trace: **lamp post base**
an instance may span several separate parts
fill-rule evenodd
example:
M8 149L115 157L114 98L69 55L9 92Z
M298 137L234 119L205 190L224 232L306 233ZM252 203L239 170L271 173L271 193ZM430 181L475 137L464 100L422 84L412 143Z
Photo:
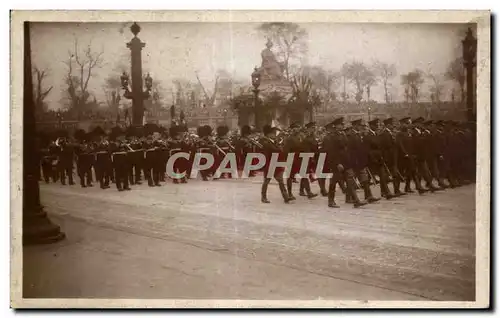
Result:
M23 245L35 245L55 243L62 240L67 236L61 231L59 226L52 223L41 206L35 211L25 211L23 218Z

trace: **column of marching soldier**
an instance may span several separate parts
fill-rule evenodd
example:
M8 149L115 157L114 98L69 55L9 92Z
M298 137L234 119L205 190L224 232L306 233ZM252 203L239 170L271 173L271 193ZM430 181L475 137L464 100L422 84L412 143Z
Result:
M189 133L186 126L173 126L167 131L163 129L145 131L137 128L115 129L108 135L91 132L78 131L71 142L64 138L40 138L41 179L48 183L52 181L73 185L73 168L76 161L76 170L82 188L93 186L94 175L101 188L106 190L113 181L119 191L130 190L130 185L141 184L142 176L152 188L167 180L166 164L170 156L178 152L190 153L190 159L180 158L174 162L174 171L178 173L186 172L187 178L173 179L173 183L187 183L196 152L208 152L214 155L215 163L210 169L199 171L203 181L231 178L230 174L224 173L220 175L216 172L226 154L235 152L239 170L243 169L246 154L258 152L264 154L267 160L263 168L264 178L261 190L261 202L268 203L267 189L271 180L267 174L272 153L279 153L279 161L286 161L287 154L295 154L290 176L294 176L299 172L303 158L299 157L300 153L314 153L307 167L308 176L296 181L296 177L285 178L283 168L276 169L273 176L278 183L285 204L297 199L293 196L293 183L299 183L299 195L311 199L317 196L311 189L311 182L318 181L321 195L327 197L329 207L338 208L335 196L337 184L345 196L345 202L357 207L380 200L372 194L371 186L379 185L381 196L388 200L414 192L412 185L419 194L453 188L475 181L476 161L476 141L475 124L450 121L426 121L421 117L412 121L409 117L396 121L392 118L382 120L376 119L364 124L362 120L356 120L346 127L342 116L323 127L310 123L304 126L293 124L287 129L281 130L275 127L265 126L262 133L244 125L239 133L229 135L228 126L217 127L215 137L210 126L198 127L197 134ZM316 167L322 152L326 157L322 171L331 174L332 178L315 178ZM364 201L358 196L357 189L363 189ZM256 175L255 171L250 171L250 178Z

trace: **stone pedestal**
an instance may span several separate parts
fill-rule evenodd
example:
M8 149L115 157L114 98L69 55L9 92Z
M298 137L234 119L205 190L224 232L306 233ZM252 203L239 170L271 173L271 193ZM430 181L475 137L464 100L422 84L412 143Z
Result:
M292 97L293 91L291 84L287 80L281 79L283 80L263 80L259 88L260 90L260 95L262 100L267 100L276 94L280 96L285 103ZM289 119L285 111L286 104L282 107L279 107L274 110L272 115L264 123L264 124L272 125L274 120L279 126L285 127L289 125Z

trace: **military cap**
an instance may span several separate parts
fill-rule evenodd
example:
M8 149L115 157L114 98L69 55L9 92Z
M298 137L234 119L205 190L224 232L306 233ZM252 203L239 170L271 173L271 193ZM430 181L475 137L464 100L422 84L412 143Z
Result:
M273 128L269 125L265 125L263 128L263 133L266 135L272 132L273 132Z
M416 123L422 123L426 120L422 117L419 117L415 119L411 122Z
M377 125L380 121L380 120L376 118L377 119L374 119L368 122L369 125Z
M297 122L295 122L291 124L289 128L292 129L300 128L301 125Z
M340 117L336 119L330 124L334 125L337 125L345 123L344 122L344 117Z
M436 123L432 120L427 120L429 121L425 121L424 124L426 125L430 125Z
M178 126L171 126L169 129L169 134L170 136L174 136L178 135L179 131L179 130Z
M316 126L316 123L314 122L310 122L304 126L306 127L304 128L311 128Z
M394 120L391 116L390 118L388 118L383 121L384 125L392 125Z
M217 130L217 135L222 136L226 136L229 131L229 127L227 126L219 126L218 128L217 126L216 132Z
M211 135L213 131L211 126L209 125L204 125L203 128L204 131L206 136Z
M244 125L241 129L241 134L242 136L246 136L250 135L252 131L250 126L246 125Z
M351 121L351 125L354 126L361 125L362 123L362 119L356 119L358 120Z
M411 123L411 117L405 117L399 120L401 121L399 122L404 123Z

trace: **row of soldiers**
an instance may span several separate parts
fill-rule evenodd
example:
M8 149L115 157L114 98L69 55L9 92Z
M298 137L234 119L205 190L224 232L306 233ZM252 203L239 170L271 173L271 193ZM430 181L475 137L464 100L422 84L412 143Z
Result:
M218 127L214 136L211 126L199 127L196 135L188 133L185 126L174 126L162 135L157 132L141 138L139 134L112 134L98 140L92 132L86 134L77 142L70 142L62 138L51 143L41 150L41 168L46 182L60 180L63 185L68 177L69 184L74 184L73 177L74 161L82 188L92 186L94 169L96 179L102 189L110 188L110 182L115 182L119 191L130 190L130 185L142 183L142 174L152 188L166 181L166 164L169 158L177 152L190 153L190 159L180 158L174 162L174 172L179 173L185 172L187 177L172 180L176 183L186 183L191 173L194 156L197 152L208 152L214 154L215 162L210 169L199 171L203 180L232 177L225 174L219 176L216 172L226 154L235 152L239 169L243 169L247 153L261 152L266 155L266 164L262 170L266 177L272 153L279 153L283 162L291 152L295 155L290 178L284 178L282 169L277 169L274 174L285 202L294 201L293 183L299 182L299 195L313 198L317 196L311 189L311 181L315 181L315 173L320 153L327 154L322 171L333 175L328 179L318 178L321 195L328 197L328 207L338 207L335 197L337 184L346 195L346 202L359 206L380 200L372 195L370 186L378 182L383 197L389 199L412 192L411 182L420 194L442 190L448 187L455 187L475 179L475 133L473 125L451 122L404 118L397 123L392 117L381 122L377 118L366 125L360 120L353 121L349 127L345 127L344 120L341 116L324 127L311 123L304 126L293 124L285 131L265 125L262 134L247 126L242 127L240 134L228 136L229 129L225 126ZM302 161L298 153L315 153L307 168L308 176L296 181L293 176L299 172ZM265 177L261 190L261 201L268 204L267 189L271 179ZM360 200L355 189L363 188L365 200ZM404 182L404 192L399 188ZM388 189L392 181L393 190Z
M331 173L331 179L318 178L321 194L328 197L328 207L338 208L335 198L336 188L338 184L346 196L346 203L350 203L357 207L380 200L372 194L371 184L379 183L381 196L388 200L414 192L411 186L412 182L419 194L438 191L463 185L475 181L476 153L475 126L471 123L461 123L450 121L426 121L420 117L412 121L409 117L401 119L398 124L392 117L382 121L375 119L365 125L362 120L354 120L349 127L345 126L344 117L339 117L321 129L311 123L302 128L298 125L293 125L285 132L269 126L264 127L264 137L261 142L268 158L275 152L281 153L283 161L290 152L296 155L291 175L298 173L302 163L298 153L316 153L315 159L310 162L307 170L310 176L314 174L320 153L326 154L326 159L322 167L322 173ZM292 190L293 178L287 178L286 185L283 176L283 170L277 170L274 175L285 203L295 200ZM311 190L309 178L303 177L300 181L300 194L311 198L316 196ZM268 204L267 189L270 179L265 178L261 191L261 201ZM359 199L356 189L363 188L364 200ZM392 181L393 191L388 187ZM401 190L401 183L404 183L404 191Z

